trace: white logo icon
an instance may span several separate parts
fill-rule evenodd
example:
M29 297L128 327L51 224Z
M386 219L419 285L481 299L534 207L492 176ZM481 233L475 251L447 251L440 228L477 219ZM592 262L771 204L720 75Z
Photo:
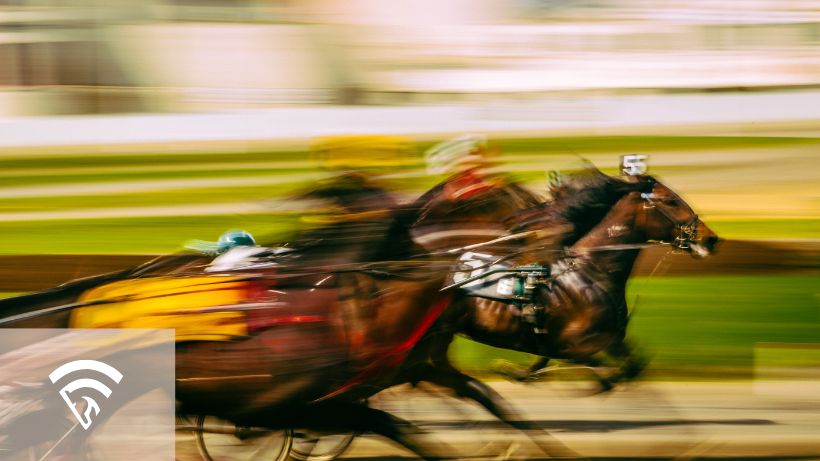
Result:
M100 413L100 406L94 398L85 395L81 396L86 403L85 409L81 415L77 408L77 404L71 400L70 394L75 391L86 388L95 390L108 399L112 393L111 389L100 381L88 378L80 378L67 383L59 392L65 402L83 428L87 430L92 424L92 419ZM49 374L49 379L55 384L64 377L72 373L83 370L95 371L108 377L118 385L124 376L119 371L107 364L96 360L76 360L62 365Z

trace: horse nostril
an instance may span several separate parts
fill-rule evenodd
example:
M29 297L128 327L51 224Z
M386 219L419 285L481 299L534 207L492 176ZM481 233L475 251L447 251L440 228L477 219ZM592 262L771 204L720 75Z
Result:
M712 235L705 238L703 243L705 247L709 249L709 250L713 250L716 246L719 240L718 236Z

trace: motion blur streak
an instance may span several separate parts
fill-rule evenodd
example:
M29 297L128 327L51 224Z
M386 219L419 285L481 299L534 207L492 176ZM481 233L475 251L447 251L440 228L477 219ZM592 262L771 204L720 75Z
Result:
M783 88L815 85L820 69L816 31L820 11L814 2L805 0L567 1L421 0L406 4L360 0L240 2L215 0L131 2L92 1L58 2L26 0L0 5L6 29L0 47L1 116L98 113L205 111L314 104L423 104L473 101L511 103L539 95L554 100L555 91L570 90L566 104L552 111L530 106L515 117L590 118L578 96L602 92Z
M175 327L180 400L176 459L247 460L338 451L343 457L377 459L408 455L379 435L332 431L368 406L411 421L448 445L448 454L536 459L548 448L607 458L820 458L820 264L820 7L815 0L303 0L0 0L0 297L0 326L14 319L40 327L53 320L77 327ZM398 368L410 354L404 346L453 319L458 335L445 355L459 370L489 384L396 386L369 397L370 392L414 375ZM562 253L584 237L621 243L638 226L649 240L671 244L642 249L624 293L606 276L591 282L574 272L596 249ZM524 422L515 431L479 406L450 396L455 387L462 395L478 389L507 400ZM600 323L587 318L556 325L567 305L589 310L602 295L628 301ZM646 155L647 176L625 177L619 162L628 154ZM306 423L327 409L329 432L290 428L297 416ZM351 389L358 391L355 408L340 409L332 398ZM0 459L5 457L6 429L13 414L0 410ZM307 395L324 406L282 410L277 399L296 405ZM117 443L93 447L101 459L120 459ZM64 309L45 319L26 317L36 306ZM604 328L610 320L629 327L624 342ZM591 265L609 277L620 270L603 257ZM28 388L27 383L0 381L0 401L8 389ZM608 345L594 362L578 351ZM566 293L581 287L587 306ZM458 286L453 298L438 293L443 286ZM693 249L711 258L696 261L685 253ZM546 361L519 350L567 359ZM107 274L53 290L60 283ZM213 383L233 372L223 390ZM548 211L570 203L557 218ZM618 259L635 248L616 247ZM259 419L237 417L243 408Z

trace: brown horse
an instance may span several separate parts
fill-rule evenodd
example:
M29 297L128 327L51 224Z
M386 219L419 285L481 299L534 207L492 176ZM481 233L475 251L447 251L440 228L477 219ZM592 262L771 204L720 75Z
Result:
M614 205L601 222L569 249L568 254L552 264L548 275L537 268L513 268L511 272L532 271L527 278L531 288L529 302L545 310L545 314L534 324L517 305L496 302L484 303L468 299L453 301L458 307L448 310L435 331L436 342L426 350L418 349L415 359L417 364L433 363L428 369L428 379L456 389L462 394L487 403L488 408L503 414L509 408L493 407L497 397L492 390L454 369L447 360L445 352L455 333L460 332L477 341L503 348L583 362L591 361L599 352L624 348L624 337L628 320L625 296L626 283L641 247L649 242L668 243L697 257L707 256L714 251L718 238L677 194L651 177L641 177L640 181L651 185L651 193L631 192L625 195Z
M513 232L537 230L537 234L550 236L547 242L536 242L552 250L573 243L597 224L617 201L629 192L650 190L655 182L646 179L624 181L604 175L596 169L589 168L552 190L556 200L545 205L535 194L515 183L496 182L468 173L449 179L435 187L397 215L397 222L408 222L415 241L450 265L457 254L452 254L452 247L478 243L508 233L511 226ZM526 421L502 398L490 388L471 377L458 372L448 361L447 351L453 332L469 333L475 325L468 325L470 318L461 316L461 309L474 309L486 307L485 300L467 297L460 292L453 303L462 307L454 310L448 307L434 330L424 336L402 367L395 383L429 381L451 389L460 395L475 400L504 422L526 431L552 453L567 453L536 426ZM499 245L483 246L501 254L519 250L523 241L506 240ZM497 302L496 309L508 312L510 305ZM494 344L509 348L514 348L495 340ZM533 259L528 251L520 256ZM544 351L531 350L527 350L544 356Z
M440 459L443 446L424 443L415 427L362 403L362 399L391 385L404 359L448 305L449 295L439 292L450 266L432 264L421 249L416 248L406 230L383 236L374 244L375 237L357 241L358 250L352 253L345 239L328 242L344 234L339 229L351 229L361 223L346 220L313 234L271 265L229 272L243 284L242 314L247 334L224 341L184 341L177 343L177 397L183 412L218 416L241 425L275 428L303 427L375 432L384 435L428 459ZM109 282L124 284L168 280L168 273L181 278L202 277L201 259L180 257L122 273L75 282L53 290L0 301L1 327L68 327L87 304L79 297ZM402 257L402 264L374 264L374 248L384 248L387 256L420 254L418 258ZM104 307L107 301L116 309L118 299L100 299L91 304ZM134 292L129 295L151 302L151 293ZM45 440L56 434L41 434Z
M551 201L542 202L529 191L515 184L505 184L500 187L488 187L481 193L457 201L447 198L447 181L431 190L417 202L419 219L414 223L414 232L421 234L428 249L442 251L452 246L476 243L476 235L493 226L506 228L508 233L523 235L534 233L540 237L528 252L519 251L522 240L489 246L482 246L480 250L503 255L518 251L517 264L536 263L548 264L556 259L562 248L571 246L601 221L615 203L629 192L648 192L655 182L636 176L627 181L605 175L589 163L585 169L563 178L561 182L550 187ZM511 307L509 303L475 296L465 301L485 312L506 312ZM549 360L542 352L528 350L542 357L528 371L506 370L517 379L523 380L546 365ZM619 357L631 356L625 344L616 351ZM604 376L599 376L602 386L609 388L612 384ZM597 361L586 360L587 365L597 365ZM463 187L471 182L462 180L458 183ZM445 238L429 238L429 234L440 235ZM636 361L629 366L634 366L640 362Z
M478 393L463 391L478 382L453 373L444 366L431 371L415 366L416 360L402 361L409 352L413 358L425 355L426 344L439 345L441 336L427 333L425 327L443 311L444 301L431 306L429 302L441 285L444 273L430 270L429 263L420 269L412 264L403 270L379 275L360 270L337 274L331 281L302 273L277 275L276 291L291 291L302 303L310 292L353 286L361 290L363 279L381 293L363 302L356 301L352 307L340 307L335 311L331 322L318 322L312 325L278 325L275 329L262 329L248 340L225 343L193 343L179 345L180 396L189 410L222 416L241 423L271 426L282 425L331 426L379 432L423 453L422 448L387 415L357 404L357 399L398 381L427 379L450 386L465 395L475 398L505 420L523 428L532 428L518 422L515 413L506 409L503 400L478 386ZM362 364L381 362L407 363L397 375L388 367L373 367ZM333 418L331 408L360 416L352 427L350 418ZM413 246L406 240L392 239L394 245ZM337 297L335 293L324 298L330 305ZM57 309L51 315L65 315L66 310ZM212 357L223 357L231 360L213 362ZM355 277L352 284L343 278ZM229 391L232 399L222 399ZM323 347L317 355L316 346Z
M361 239L362 221L343 221L309 234L285 259L286 268L275 275L276 304L286 306L267 316L254 312L256 326L273 322L277 328L257 328L257 333L244 340L227 343L195 342L178 345L179 396L189 412L217 415L238 422L270 426L341 424L350 421L332 421L326 405L348 405L346 412L363 413L358 430L370 429L394 438L402 435L389 423L391 418L352 403L395 382L429 380L447 385L483 404L500 418L522 429L530 429L502 399L471 378L456 373L446 365L431 370L414 366L411 359L400 371L395 367L413 347L426 351L426 344L435 344L446 358L446 344L441 348L440 336L430 343L424 329L443 311L445 303L430 304L451 263L437 266L428 259L410 260L412 254L423 254L410 239L405 227L408 219L416 230L456 214L456 223L449 223L448 243L465 240L457 234L477 224L487 229L505 221L525 206L537 203L535 196L515 184L504 187L478 187L463 179L444 183L420 199L421 206L400 210L381 249L388 260L401 260L408 265L403 270L375 268L339 271L339 263L352 260L374 261L373 244L361 250L350 250L370 243ZM120 274L77 282L55 290L1 302L10 318L20 315L13 326L66 326L77 295L101 282L129 277L183 272L208 260L182 256ZM603 175L591 176L590 188L581 187L580 191L619 191L635 187L621 181L602 181ZM311 324L282 324L283 312L302 318L316 311L330 321ZM603 209L599 202L613 194L590 194L593 209ZM25 317L25 312L52 305L46 315ZM459 190L447 191L454 182L476 194L466 198ZM564 209L577 211L582 208L575 200ZM358 242L343 237L359 235ZM469 237L487 238L479 232ZM477 392L463 393L465 386ZM334 261L324 268L315 265ZM342 257L333 248L344 250ZM229 393L230 399L219 398Z
M479 243L496 236L505 235L510 227L516 232L536 229L538 235L549 235L547 241L538 242L537 248L546 247L547 251L533 252L554 258L556 249L574 242L602 219L612 206L628 192L650 190L654 182L646 180L628 182L609 177L594 168L590 168L552 190L556 200L546 204L529 191L514 183L489 183L483 178L471 176L451 178L434 188L406 209L400 217L410 224L414 238L428 250L452 263L452 247ZM539 347L522 347L519 331L513 331L514 338L505 337L509 320L504 315L515 311L510 304L457 294L452 303L458 308L449 308L429 334L424 336L403 366L395 383L429 381L451 389L461 396L473 399L503 421L526 432L553 454L568 453L551 440L540 428L524 420L514 408L492 389L479 381L456 370L448 361L447 350L455 333L465 333L477 340L510 349L522 350L544 356L545 350ZM483 246L498 255L518 250L524 242L518 239L491 246ZM482 328L482 321L496 321L494 335L470 335L474 331ZM500 314L496 319L469 315L473 312L494 312ZM530 251L520 255L526 260L534 260ZM465 189L471 194L458 194Z
M214 415L243 426L278 428L303 427L343 431L372 431L396 441L427 459L441 459L444 446L425 443L419 432L410 424L362 404L362 398L391 385L395 374L408 353L448 303L445 297L436 302L445 274L432 277L428 267L423 270L402 270L403 277L418 277L415 281L395 280L379 284L388 297L376 312L357 306L347 306L343 291L348 287L342 276L282 274L273 277L255 277L249 283L259 295L246 301L260 306L247 312L248 335L227 341L191 341L178 343L176 350L177 397L183 413ZM61 408L49 408L36 417L49 418ZM61 435L42 433L42 442ZM6 440L23 440L12 432ZM50 327L68 326L59 321Z
M344 229L361 224L354 221L343 221L310 234L303 242L297 242L293 252L276 260L284 264L273 273L268 270L246 272L260 297L247 300L269 307L248 311L248 323L253 326L253 334L227 342L182 342L177 347L178 397L187 413L216 415L240 424L270 427L329 427L381 433L430 458L435 458L414 438L413 427L360 404L361 399L398 382L422 380L425 376L401 372L406 357L429 337L426 333L448 305L449 296L438 293L451 266L450 261L431 261L411 240L404 220L413 215L401 209L382 248L394 258L400 252L402 268L393 263L341 268L350 257L334 255L333 246L341 246L347 256L351 242L337 239ZM61 288L0 302L5 316L3 326L26 327L66 327L82 293L104 282L171 274L188 275L208 258L180 256L122 273L75 282ZM500 414L510 422L512 411ZM503 406L494 397L492 406ZM333 261L325 267L316 265Z

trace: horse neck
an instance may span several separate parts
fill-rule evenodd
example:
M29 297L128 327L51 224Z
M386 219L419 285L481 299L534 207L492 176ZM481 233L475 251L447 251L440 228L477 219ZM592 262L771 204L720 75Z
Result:
M520 211L539 203L539 199L530 191L514 183L500 185L472 196L453 198L446 195L447 181L433 188L406 209L415 218L410 224L413 237L429 251L437 251L484 242L505 234L507 230L505 222Z
M588 265L596 267L603 272L607 273L613 283L617 286L625 286L639 253L639 249L611 250L597 250L604 246L643 243L646 239L643 228L639 224L639 215L642 211L641 205L637 201L635 194L629 194L620 200L610 211L598 225L571 247L572 252L577 255Z
M571 231L567 233L562 242L566 246L570 246L576 243L582 238L591 232L608 214L612 209L625 195L621 192L615 191L610 188L602 191L594 196L594 202L569 205L565 203L555 203L553 214L572 225Z

